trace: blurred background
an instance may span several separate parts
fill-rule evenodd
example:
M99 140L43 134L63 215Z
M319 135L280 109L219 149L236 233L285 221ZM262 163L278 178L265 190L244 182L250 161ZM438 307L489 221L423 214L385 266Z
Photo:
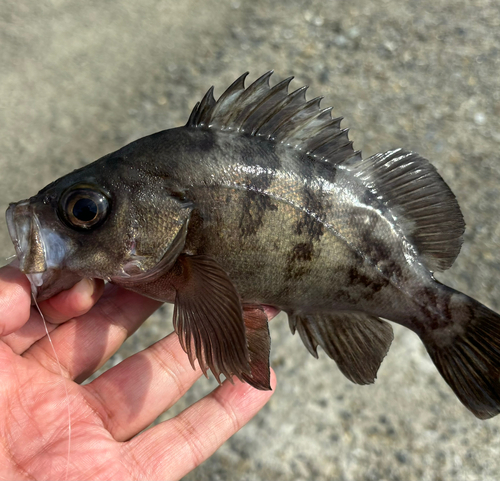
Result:
M54 179L144 135L185 123L192 107L212 84L217 96L241 73L250 70L250 82L269 69L274 69L273 83L294 74L293 87L310 84L309 97L324 95L323 106L334 105L334 116L343 116L355 146L366 155L396 147L415 150L432 161L457 196L467 223L464 247L453 269L436 277L500 312L500 5L497 0L343 1L251 0L160 1L0 0L0 208L33 194ZM275 395L255 419L186 479L193 480L414 480L498 480L500 475L500 418L483 422L474 418L459 402L437 373L416 335L396 326L393 346L380 370L376 385L361 387L349 383L322 352L316 361L289 331L286 319L282 316L271 322L272 364L279 380ZM110 361L109 367L172 331L166 306L153 316ZM214 388L215 382L202 379L162 420L172 416ZM0 259L5 259L14 252L3 222L0 228Z

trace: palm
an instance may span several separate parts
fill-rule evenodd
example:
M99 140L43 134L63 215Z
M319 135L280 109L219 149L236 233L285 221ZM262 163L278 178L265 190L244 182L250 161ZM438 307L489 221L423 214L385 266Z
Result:
M6 465L2 466L8 479L22 479L32 477L66 477L66 468L70 479L78 478L91 479L102 477L107 479L133 477L132 470L127 473L123 463L115 461L121 458L119 450L120 443L114 440L99 414L97 403L92 404L92 397L87 394L87 389L65 380L69 393L71 418L71 450L68 463L68 416L65 407L67 403L61 378L45 369L34 361L26 361L17 359L2 346L2 363L10 363L10 372L5 373L14 380L2 394L0 405L2 416L0 422L5 428L2 436L9 444L9 458ZM23 386L32 386L30 390L23 389ZM91 455L92 463L87 462Z
M33 309L28 321L29 295L25 281L9 267L0 271L0 331L6 334L0 339L0 426L3 443L0 447L0 479L178 479L202 462L264 405L270 394L254 390L243 384L225 384L176 417L137 435L161 413L174 404L199 377L200 372L192 369L174 334L145 350L131 357L84 387L78 384L103 364L132 332L158 307L158 303L109 285L100 301L93 307L103 288L98 283L92 296L80 286L43 303L42 310L54 322L49 325L52 340L60 362L60 368L38 315ZM71 417L71 436L68 429L68 410Z

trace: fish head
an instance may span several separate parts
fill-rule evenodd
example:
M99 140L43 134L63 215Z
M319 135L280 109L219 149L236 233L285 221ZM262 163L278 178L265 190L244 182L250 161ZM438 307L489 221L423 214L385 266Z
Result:
M33 197L9 205L6 214L8 229L16 251L18 265L21 271L28 275L38 299L44 299L72 286L82 277L91 277L109 280L141 281L159 270L171 266L182 249L192 205L168 177L155 175L154 169L150 171L135 168L132 159L125 159L115 153L75 171L50 184Z

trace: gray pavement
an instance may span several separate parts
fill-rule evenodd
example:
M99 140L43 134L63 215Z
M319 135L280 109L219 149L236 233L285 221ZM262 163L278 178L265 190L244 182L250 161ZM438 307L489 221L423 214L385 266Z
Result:
M274 82L295 74L294 86L311 85L309 96L324 95L323 106L335 105L335 114L344 116L356 146L367 155L399 146L414 150L431 159L457 196L467 223L464 247L453 269L437 277L500 312L500 5L497 0L348 1L207 0L161 1L0 0L0 206L3 211L9 202L27 197L55 178L141 136L184 123L192 106L212 84L218 94L243 71L250 70L252 80L268 69L276 70ZM313 360L296 336L290 335L285 317L272 321L272 363L280 382L274 396L259 415L186 479L195 480L402 480L500 480L500 419L481 422L468 413L440 378L416 336L400 327L395 329L396 338L374 386L360 387L349 383L325 355ZM165 308L150 319L111 361L110 365L164 336L172 328ZM213 380L201 379L178 406L164 416L171 416L215 387ZM0 229L0 259L14 254L3 223Z

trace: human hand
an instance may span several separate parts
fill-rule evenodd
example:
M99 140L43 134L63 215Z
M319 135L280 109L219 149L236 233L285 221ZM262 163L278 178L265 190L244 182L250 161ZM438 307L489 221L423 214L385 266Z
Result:
M259 391L236 380L234 386L227 381L208 395L175 417L141 433L154 419L180 399L202 373L199 369L193 370L174 333L112 368L87 385L78 385L105 363L131 333L159 307L159 303L112 285L103 286L102 281L83 280L71 289L40 303L61 368L56 360L40 316L35 308L30 308L30 286L25 276L13 267L3 267L0 274L0 479L135 479L179 479L200 464L256 414L270 398L272 391ZM68 410L71 417L71 431L69 439ZM271 382L274 391L275 379L272 373ZM68 439L71 447L68 455Z

